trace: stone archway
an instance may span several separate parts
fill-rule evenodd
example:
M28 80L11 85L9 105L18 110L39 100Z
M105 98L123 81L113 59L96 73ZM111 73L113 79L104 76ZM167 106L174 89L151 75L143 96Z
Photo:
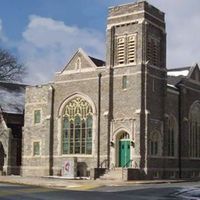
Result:
M0 172L3 172L3 168L5 163L5 152L2 142L0 142Z
M128 162L130 161L131 153L131 144L130 135L125 131L120 131L116 136L116 153L115 158L116 156L116 161L115 165L118 167L129 167L130 162L129 164ZM129 166L126 166L127 165Z

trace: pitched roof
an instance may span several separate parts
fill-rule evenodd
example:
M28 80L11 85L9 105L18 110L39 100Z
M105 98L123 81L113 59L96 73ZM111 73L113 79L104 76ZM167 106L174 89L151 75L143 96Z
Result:
M0 106L2 109L4 113L22 114L24 109L25 101L25 89L26 85L16 83L0 82Z
M93 62L97 67L105 66L105 61L103 61L99 59L89 56L88 56Z
M168 84L175 85L177 85L183 78L187 77L190 71L191 67L182 67L184 68L180 68L168 69L167 72L167 80Z

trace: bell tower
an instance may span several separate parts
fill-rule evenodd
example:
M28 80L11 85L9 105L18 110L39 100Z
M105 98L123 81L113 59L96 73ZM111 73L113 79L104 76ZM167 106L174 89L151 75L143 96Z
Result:
M117 127L120 120L120 126L130 130L129 135L133 138L134 144L130 148L130 159L134 161L135 165L146 170L145 172L148 176L148 168L151 168L149 160L149 141L151 132L155 132L159 135L163 134L164 117L165 109L166 83L166 43L165 20L165 14L145 1L136 1L138 2L121 5L109 8L109 12L107 20L107 36L106 45L107 51L106 64L110 74L109 104L110 108L109 112L111 117L110 118L111 127ZM159 140L159 155L162 156L162 140ZM113 148L113 156L115 153L115 158L118 158L117 149ZM114 137L115 128L112 129L110 138ZM111 161L117 166L119 164L115 161ZM130 128L128 129L128 123L130 123Z
M139 1L135 3L126 4L114 7L109 8L109 12L107 22L107 65L113 67L117 66L136 65L147 62L151 65L161 68L166 68L166 41L165 26L164 13L159 10L145 1Z

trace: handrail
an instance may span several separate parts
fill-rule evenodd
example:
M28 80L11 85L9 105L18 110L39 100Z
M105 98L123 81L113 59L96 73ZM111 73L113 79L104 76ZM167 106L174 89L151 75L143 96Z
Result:
M108 159L106 159L102 161L100 165L100 168L103 168L104 163L105 164L105 168L109 167L108 166Z
M121 167L123 168L128 167L126 166L133 162L133 160L131 159L129 160L128 161L124 166Z

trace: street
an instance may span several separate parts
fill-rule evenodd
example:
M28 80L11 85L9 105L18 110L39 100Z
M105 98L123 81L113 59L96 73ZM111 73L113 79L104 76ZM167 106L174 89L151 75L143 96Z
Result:
M21 185L7 184L0 183L0 200L55 200L53 199L62 200L84 200L82 199L89 200L99 200L103 199L116 200L123 200L121 199L127 200L131 199L142 200L154 200L181 199L200 200L200 182L186 182L184 183L179 183L167 184L169 183L161 184L143 184L139 185L119 186L107 186L98 188L88 191L59 190L59 189L46 188L30 186Z

